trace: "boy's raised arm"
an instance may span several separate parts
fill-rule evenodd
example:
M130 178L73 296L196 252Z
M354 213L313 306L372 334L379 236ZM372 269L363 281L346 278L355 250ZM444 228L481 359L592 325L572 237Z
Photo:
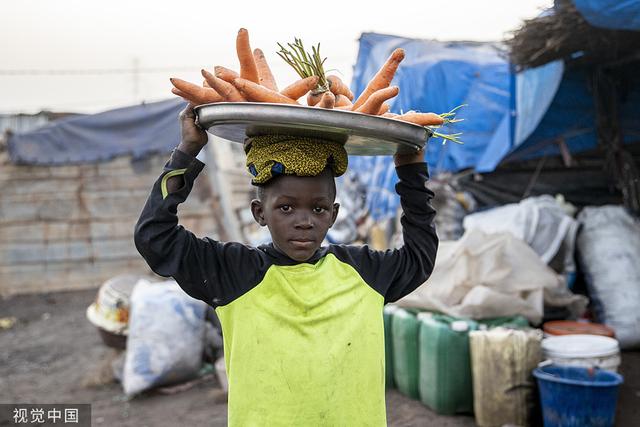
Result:
M399 195L403 212L401 222L403 234L404 246L397 250L388 251L383 254L382 273L390 278L384 297L387 302L395 301L410 293L423 283L430 275L433 270L439 241L434 226L435 210L431 205L434 194L427 186L428 178L428 167L425 161L425 149L416 153L393 156L399 181L396 185L396 190Z
M182 140L166 165L163 172L154 185L135 228L134 237L136 247L154 272L165 277L173 277L187 294L214 306L222 305L232 300L240 291L235 284L251 282L257 271L255 267L261 260L258 252L239 243L223 243L207 238L199 238L178 224L178 205L186 200L198 175L205 165L194 157L207 143L206 133L195 125L193 109L190 104L180 115L182 134Z
M206 132L197 126L195 122L196 117L192 104L188 104L186 108L179 115L181 130L181 141L177 148L180 151L189 155L194 158L197 156L207 143L208 139ZM167 179L167 189L168 193L172 193L180 189L184 182L183 176L178 175Z
M410 164L421 163L425 163L425 150L421 150L414 153L398 154L394 155L394 163L396 167L398 167Z
M433 270L438 244L438 240L433 222L436 213L430 203L435 194L427 187L428 171L424 158L424 149L416 153L393 156L399 180L395 188L399 195L403 212L401 219L404 241L403 248L381 251L372 250L367 247L347 246L336 248L338 256L355 268L367 283L385 298L385 302L393 302L412 292L428 278Z

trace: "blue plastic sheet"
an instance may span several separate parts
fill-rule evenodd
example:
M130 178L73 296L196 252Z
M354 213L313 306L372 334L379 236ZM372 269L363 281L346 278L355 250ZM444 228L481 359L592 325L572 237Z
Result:
M475 166L476 172L492 172L500 162L510 151L524 143L539 125L555 97L564 73L564 66L562 61L555 61L540 67L526 70L511 76L516 83L510 87L514 90L511 94L512 111L504 116L503 120L488 145L484 153Z
M491 172L502 162L560 155L560 144L564 144L571 154L595 148L597 144L595 106L590 80L590 71L577 69L565 70L561 62L553 62L537 68L514 74L505 58L499 54L491 44L467 43L448 43L411 39L368 33L362 36L352 87L355 93L360 93L373 75L395 48L403 46L407 55L399 69L394 83L400 86L401 92L392 105L393 112L412 110L443 112L461 104L469 104L458 115L466 120L449 131L461 131L464 145L448 143L443 146L438 140L431 140L426 151L431 174L448 171L455 172L468 168L481 172ZM400 204L393 187L397 181L391 157L371 158L352 156L350 160L350 173L355 173L368 189L368 207L375 220L395 215ZM640 74L636 70L630 69L624 86L619 94L618 119L624 143L631 143L640 141Z
M73 117L52 122L36 130L24 133L12 134L8 140L8 149L12 163L40 165L56 165L105 161L121 155L132 155L134 159L139 159L151 153L168 152L180 142L180 133L178 114L186 106L185 102L179 99L171 100L117 109L97 114Z
M535 131L547 110L554 99L563 77L564 73L564 66L563 61L555 61L533 69L529 69L516 74L515 97L515 102L516 118L514 127L513 142L514 146L519 146Z
M573 0L575 5L578 10L589 24L598 27L615 30L640 30L640 1L636 0Z
M475 166L480 158L484 155L496 131L510 111L510 87L511 83L509 65L499 47L490 43L456 42L445 43L436 41L420 40L364 32L360 40L360 46L352 83L352 89L356 95L360 94L394 49L401 47L405 50L406 58L398 69L393 83L401 88L400 94L391 102L391 111L399 113L411 110L442 113L462 104L468 104L459 113L458 117L466 119L451 128L442 128L443 132L463 132L464 146L448 142L444 146L441 140L431 139L427 149L427 159L433 173L459 170ZM369 158L351 156L350 161L352 171L356 171L369 188L368 201L370 210L376 219L394 214L399 204L394 188L396 177L391 157Z
M557 142L563 141L572 153L583 151L597 146L596 125L596 114L594 101L587 85L587 76L585 72L574 71L565 73L559 88L551 104L534 132L523 142L513 149L508 156L509 160L522 160L560 154L560 148Z
M493 44L465 42L445 43L434 41L418 40L364 32L360 40L360 49L355 67L352 88L356 95L360 94L394 49L401 47L405 50L406 58L400 66L393 83L401 88L400 94L391 102L391 111L399 113L411 110L444 113L464 103L469 105L459 111L459 117L466 119L451 129L443 128L443 132L464 132L464 146L451 143L442 146L441 140L430 140L427 152L428 162L437 171L458 170L474 166L484 151L509 107L509 66L501 52Z
M535 131L518 145L513 148L503 161L508 161L532 159L548 156L560 156L560 143L565 145L569 153L574 154L593 149L598 145L596 109L591 86L591 73L587 70L574 69L563 73L563 77L556 94ZM618 92L617 119L624 144L636 143L640 141L640 74L632 70L628 74L625 87Z

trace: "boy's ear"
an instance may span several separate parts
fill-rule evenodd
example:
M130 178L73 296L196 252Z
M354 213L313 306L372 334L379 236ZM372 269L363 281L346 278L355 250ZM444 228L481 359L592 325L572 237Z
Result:
M259 199L253 199L250 206L252 214L256 222L261 226L265 226L266 222L264 218L264 211L262 203Z
M330 227L332 227L336 221L340 206L340 204L338 203L334 203L333 206L333 212L331 220L331 224Z

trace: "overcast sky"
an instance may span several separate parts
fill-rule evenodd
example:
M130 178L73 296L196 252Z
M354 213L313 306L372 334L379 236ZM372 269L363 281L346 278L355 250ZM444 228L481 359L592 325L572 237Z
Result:
M328 0L305 3L301 1L168 1L126 0L95 1L91 0L20 0L3 3L0 15L0 113L35 112L41 110L91 112L171 97L169 77L174 76L200 83L199 69L222 65L236 69L235 36L240 26L249 29L252 47L263 48L281 87L293 81L295 75L276 54L277 42L293 41L293 37L302 38L306 45L321 43L323 56L328 56L327 69L337 69L349 83L357 53L359 35L363 32L376 32L424 39L493 41L503 39L507 33L552 4L552 0L517 0L379 1L355 2Z

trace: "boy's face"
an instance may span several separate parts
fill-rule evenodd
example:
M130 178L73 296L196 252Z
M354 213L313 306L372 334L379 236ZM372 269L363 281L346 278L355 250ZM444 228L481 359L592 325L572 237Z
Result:
M338 213L339 205L335 202L335 186L331 172L326 169L322 174L315 177L301 177L285 175L277 178L264 189L262 200L253 200L251 204L252 213L256 221L262 226L268 226L274 245L292 259L299 262L307 261L320 246L328 231L335 221Z

